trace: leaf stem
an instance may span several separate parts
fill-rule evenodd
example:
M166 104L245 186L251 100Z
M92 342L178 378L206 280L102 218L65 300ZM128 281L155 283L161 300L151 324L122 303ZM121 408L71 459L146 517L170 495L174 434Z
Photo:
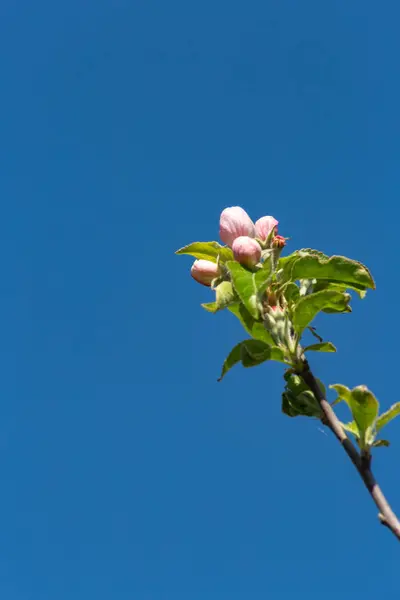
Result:
M346 434L340 422L328 401L326 400L322 391L310 368L307 360L303 361L303 369L299 374L314 394L320 405L323 413L322 422L329 427L343 447L345 451L357 470L376 505L379 511L378 517L381 523L390 529L400 542L400 523L376 481L371 469L371 457L366 458L360 455L356 448Z

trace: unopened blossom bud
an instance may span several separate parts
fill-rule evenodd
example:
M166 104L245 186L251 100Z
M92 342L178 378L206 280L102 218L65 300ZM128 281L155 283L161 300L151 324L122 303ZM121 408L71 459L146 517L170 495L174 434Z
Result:
M268 304L270 308L273 309L277 308L278 301L275 292L274 292L270 290L266 292L267 302L267 306Z
M287 238L282 237L284 236L276 235L273 239L272 243L272 247L277 248L283 248L286 244L286 240Z
M221 240L231 248L235 239L241 236L248 236L253 238L255 235L255 227L253 222L244 209L238 206L230 207L223 210L220 217L220 229L219 231Z
M256 237L263 241L267 240L268 237L271 233L275 227L277 232L278 221L274 217L270 216L264 216L257 220L255 224L255 233Z
M273 306L268 306L264 314L264 323L265 327L269 332L277 345L282 344L287 346L287 325L288 325L286 313L280 306L277 305Z
M210 286L212 281L220 275L220 270L217 264L207 260L201 259L195 261L192 266L191 270L191 274L194 279L198 282L206 286Z
M235 239L232 245L232 249L234 256L235 260L241 264L247 267L253 267L260 261L261 257L261 248L257 241L251 237L245 236L240 236Z

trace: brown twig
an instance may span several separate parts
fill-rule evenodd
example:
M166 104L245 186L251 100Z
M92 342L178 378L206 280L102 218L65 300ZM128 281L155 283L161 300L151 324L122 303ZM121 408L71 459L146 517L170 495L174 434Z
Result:
M375 503L379 511L378 517L381 523L390 529L400 542L400 523L397 517L393 511L376 481L371 469L371 462L370 457L361 456L356 448L346 434L340 422L328 401L326 400L318 383L310 369L308 362L304 361L304 369L300 374L304 381L309 387L318 401L321 407L324 416L323 421L332 431L343 447L345 451L356 468Z

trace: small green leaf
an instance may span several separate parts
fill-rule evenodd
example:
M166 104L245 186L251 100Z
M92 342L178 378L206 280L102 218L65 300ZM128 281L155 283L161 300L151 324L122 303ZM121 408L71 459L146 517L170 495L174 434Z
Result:
M237 297L230 282L221 282L216 288L216 302L204 303L200 305L208 312L213 313L219 312L218 311L228 307L232 304L237 303Z
M367 449L373 445L376 435L376 421L379 409L379 404L372 392L365 386L358 386L350 390L347 387L339 384L329 386L337 391L338 397L334 404L341 399L347 403L351 411L354 421L346 425L342 423L344 429L354 434L359 442L361 449Z
M285 355L283 350L276 346L271 346L259 340L248 340L243 343L242 350L242 363L244 367L249 367L258 365L267 360L273 360L285 363Z
M231 304L237 301L237 295L236 295L231 282L225 281L221 283L216 287L216 302L218 309L222 309L227 307Z
M234 366L241 361L241 350L243 342L241 342L235 346L224 361L220 377L217 381L221 381L228 371Z
M372 446L375 447L388 447L390 446L390 442L387 440L385 440L381 439L383 440L378 440L374 442L373 442Z
M242 365L246 368L256 366L269 359L271 355L271 347L263 342L259 340L249 340L242 343L241 354Z
M334 401L332 405L336 404L342 400L349 404L350 402L351 393L350 389L345 386L341 384L334 384L329 386L330 388L335 390L338 394L338 398Z
M238 263L234 261L229 261L226 265L231 275L233 285L236 291L246 308L253 318L257 319L259 318L258 297L258 290L254 272L249 271Z
M309 388L302 378L298 375L288 370L284 375L285 383L286 381L285 388L290 391L295 395L298 395Z
M253 274L254 280L254 284L256 288L259 295L263 293L271 282L271 277L272 267L271 260L267 260L267 261L263 263L262 268L258 270Z
M297 375L290 371L288 371L284 374L284 378L286 382L286 388L293 392L296 395L306 390L310 389L304 381L301 376ZM324 397L326 397L326 390L325 386L322 381L316 378L316 380L321 390Z
M282 411L289 416L305 416L321 418L322 412L319 404L316 398L302 378L298 375L289 371L287 371L284 376L285 382L286 380L285 390L282 397ZM317 381L324 396L326 392L324 384L319 379Z
M378 432L392 420L400 414L400 402L393 404L386 412L380 414L376 422L376 431Z
M204 259L213 262L217 262L217 258L222 263L233 259L233 253L231 249L221 245L217 242L213 241L211 242L195 242L177 250L175 254L180 255L190 255L198 259Z
M281 348L270 346L259 340L250 339L239 343L232 350L224 362L220 378L218 380L220 382L227 372L235 365L242 361L242 365L247 368L256 366L268 360L273 360L286 363L284 353Z
M360 436L358 427L354 420L353 422L345 423L341 423L342 426L344 430L348 432L353 434L357 440L359 440Z
M340 399L345 400L349 407L359 432L360 447L363 449L372 445L375 437L375 425L379 409L379 403L371 391L367 387L362 385L354 388L350 391L347 387L339 384L329 386L337 391L339 398L334 404Z
M350 408L360 433L361 440L365 439L366 432L374 425L378 416L379 404L373 393L365 386L361 385L354 388L351 393Z
M285 288L284 295L286 300L288 304L296 303L299 299L300 295L299 287L293 282L289 282L286 286Z
M282 412L288 416L293 417L300 416L304 416L317 418L321 418L322 414L322 411L319 404L311 390L307 390L296 396L292 391L286 390L282 395Z
M243 304L236 303L228 306L228 310L238 318L244 328L249 334L253 338L261 340L268 344L273 346L275 343L270 333L266 330L262 321L254 319L247 310Z
M211 302L209 303L202 303L201 306L208 312L212 313L216 313L219 309L219 308L216 302Z
M313 344L308 346L304 348L304 352L310 351L325 352L336 352L336 347L330 342L320 342L322 343Z
M324 290L300 298L293 310L293 324L296 331L300 334L312 321L319 312L330 307L334 309L338 308L342 310L346 308L350 299L350 295L340 292L332 290Z

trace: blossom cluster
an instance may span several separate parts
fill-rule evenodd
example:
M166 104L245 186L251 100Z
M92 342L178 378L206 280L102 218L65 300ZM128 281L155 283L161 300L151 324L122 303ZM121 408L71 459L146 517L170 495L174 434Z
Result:
M220 215L219 232L221 241L232 249L234 259L244 266L251 269L260 262L263 249L274 246L282 248L285 244L285 238L277 234L278 221L272 216L263 216L254 223L243 208L237 206L224 209ZM195 261L191 269L191 275L198 282L209 287L213 280L221 276L221 270L219 265L207 260L201 259Z

